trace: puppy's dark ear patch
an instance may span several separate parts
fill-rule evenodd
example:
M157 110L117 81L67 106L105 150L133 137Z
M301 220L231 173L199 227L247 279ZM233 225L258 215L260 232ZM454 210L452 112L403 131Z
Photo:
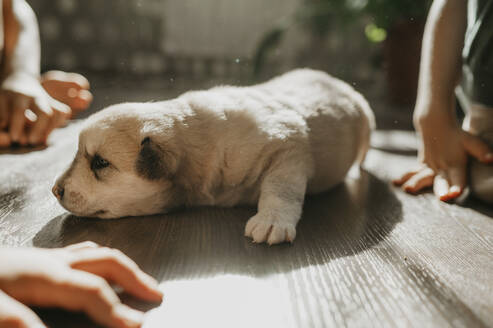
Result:
M150 137L146 137L141 141L141 145L143 145L150 142Z
M141 147L136 163L136 167L137 173L147 179L151 180L155 180L163 178L168 175L167 168L164 159L164 154L158 145L153 142L149 137L145 137L141 142Z

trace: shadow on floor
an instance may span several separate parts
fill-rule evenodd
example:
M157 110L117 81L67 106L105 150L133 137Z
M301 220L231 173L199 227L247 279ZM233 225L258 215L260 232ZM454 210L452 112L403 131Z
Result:
M493 219L493 208L492 204L489 204L472 196L471 195L463 205L464 207L469 208L486 216L487 216L491 219Z
M360 179L352 179L328 192L306 198L302 221L298 224L297 237L293 244L284 244L270 247L264 244L255 244L243 236L245 222L256 212L254 208L192 208L171 214L106 220L82 218L66 214L54 218L39 231L33 240L33 244L38 247L60 247L89 239L103 245L120 249L137 262L141 268L161 281L201 278L224 274L236 274L257 277L262 277L279 272L287 272L311 265L322 264L341 257L350 256L375 246L385 239L402 217L401 205L388 184L363 171ZM61 317L79 324L75 327L92 326L86 317L57 310L42 310L40 314L43 319L57 327ZM124 303L142 310L147 310L156 305L141 302L124 294L122 298Z
M317 263L324 263L336 258L351 255L372 247L385 238L402 217L401 205L387 184L364 171L360 179L351 179L331 191L307 198L302 219L298 226L296 239L293 245L285 244L270 247L263 244L256 245L243 236L245 222L256 212L251 208L193 208L171 214L106 220L82 218L66 214L53 219L39 231L33 240L34 245L40 247L58 247L86 240L92 240L100 244L117 248L125 252L147 271L162 280L179 279L214 275L218 273L244 274L254 276L262 276L277 272L284 272Z

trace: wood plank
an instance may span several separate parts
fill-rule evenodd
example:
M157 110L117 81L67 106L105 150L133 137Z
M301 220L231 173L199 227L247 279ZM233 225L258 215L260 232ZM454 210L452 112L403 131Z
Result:
M253 244L243 236L244 223L255 213L255 208L194 208L164 215L107 220L79 218L66 213L56 202L50 191L52 181L70 161L74 150L78 124L54 132L49 148L23 154L5 154L0 156L0 246L18 246L57 247L89 239L124 251L143 268L158 279L165 294L165 302L147 313L146 327L188 327L194 325L225 327L277 326L299 327L484 327L493 325L493 224L490 208L477 202L468 202L465 207L437 202L431 194L408 196L387 182L414 164L414 156L371 150L360 178L352 177L344 184L330 191L307 199L294 245L267 246ZM94 325L85 317L56 310L39 310L42 317L54 327L85 327ZM139 308L150 309L148 305L123 294L124 301Z

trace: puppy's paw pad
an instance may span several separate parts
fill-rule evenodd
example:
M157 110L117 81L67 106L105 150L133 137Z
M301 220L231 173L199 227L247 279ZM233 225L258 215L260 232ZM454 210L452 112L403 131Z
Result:
M291 242L295 239L296 233L295 225L291 223L285 222L277 218L275 219L262 216L257 214L248 221L245 228L245 236L252 238L254 242L259 243L266 242L270 245L281 243L286 241Z

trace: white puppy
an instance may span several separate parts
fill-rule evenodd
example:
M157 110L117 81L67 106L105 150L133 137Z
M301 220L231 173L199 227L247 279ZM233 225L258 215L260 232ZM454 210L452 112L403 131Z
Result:
M294 240L296 233L295 227L300 218L305 193L317 193L328 189L341 182L352 165L363 160L369 146L369 136L375 122L372 111L363 97L347 84L319 71L304 69L290 72L264 83L249 87L222 86L205 91L188 92L173 100L150 103L126 103L112 106L89 117L80 135L78 151L71 166L56 182L53 191L63 207L77 215L110 218L161 213L180 206L201 205L233 206L239 204L258 204L258 213L247 222L245 234L257 242L277 243Z

